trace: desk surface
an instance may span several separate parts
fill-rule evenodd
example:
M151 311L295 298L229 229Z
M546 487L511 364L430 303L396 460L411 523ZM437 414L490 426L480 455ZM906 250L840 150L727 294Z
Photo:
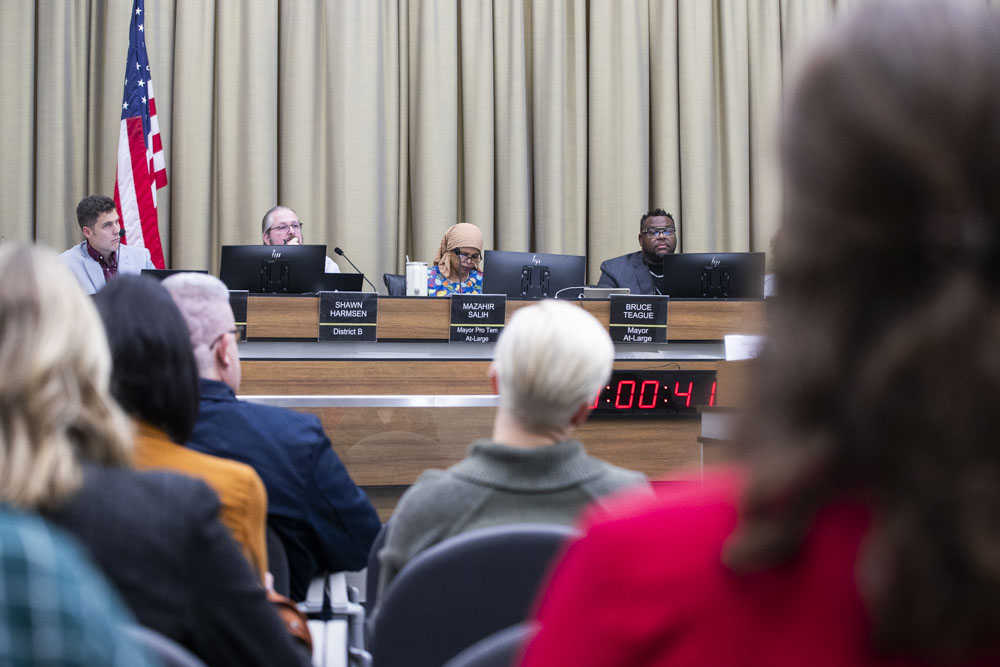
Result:
M728 333L758 334L763 332L765 300L745 300L670 300L668 304L667 341L721 341ZM448 341L451 299L420 297L380 297L378 303L377 332L380 341ZM319 326L319 298L315 296L276 296L249 295L247 311L247 335L249 339L287 339L316 340ZM577 304L592 314L604 325L608 325L610 314L610 300L573 300L567 302ZM519 308L531 305L534 301L508 299L506 311L507 319Z
M390 361L488 361L492 359L494 346L490 344L454 343L431 341L361 343L355 342L318 343L314 341L283 340L279 341L251 341L238 344L241 360L315 360L348 359L355 361L377 360ZM725 358L723 341L692 342L669 342L665 344L617 344L615 348L615 361L621 361L716 361Z

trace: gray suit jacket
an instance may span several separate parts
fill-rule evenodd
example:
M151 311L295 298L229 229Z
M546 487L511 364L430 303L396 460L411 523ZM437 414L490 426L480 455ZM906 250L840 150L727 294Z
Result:
M104 286L106 281L100 264L89 256L86 248L87 240L60 254L60 259L71 270L86 294L94 294ZM150 253L147 248L132 247L120 244L118 254L118 270L120 274L139 274L144 269L155 269Z
M628 287L633 295L652 295L656 294L648 268L643 261L642 251L632 253L606 260L601 265L601 275L598 285L600 287Z

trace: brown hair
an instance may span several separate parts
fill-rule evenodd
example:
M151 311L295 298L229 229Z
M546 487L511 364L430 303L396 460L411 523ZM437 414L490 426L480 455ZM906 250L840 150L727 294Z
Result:
M769 309L769 337L744 428L750 474L739 528L727 546L726 561L738 571L754 570L786 559L796 552L818 508L834 499L854 495L873 507L873 522L861 554L859 585L873 615L876 643L883 649L950 660L997 647L1000 612L1000 428L1000 251L1000 21L996 11L963 2L871 2L830 33L806 64L788 98L781 132L785 197L782 227L773 246L780 294Z

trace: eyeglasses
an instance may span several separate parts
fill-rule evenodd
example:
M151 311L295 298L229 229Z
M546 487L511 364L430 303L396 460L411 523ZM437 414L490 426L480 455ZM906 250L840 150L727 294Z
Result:
M283 223L279 225L271 227L268 231L271 232L277 232L281 234L287 233L289 229L291 229L296 232L300 232L302 227L302 223L298 222L293 222L295 223L287 224Z
M231 330L228 330L221 333L217 336L209 346L209 349L213 349L222 339L226 334L231 334L235 335L239 332L236 328Z
M670 237L674 235L676 231L674 227L668 227L664 228L651 228L640 231L648 238L655 238L661 236Z
M478 262L481 258L481 256L479 253L469 254L463 252L458 249L454 249L453 252L461 259L468 259L474 262Z

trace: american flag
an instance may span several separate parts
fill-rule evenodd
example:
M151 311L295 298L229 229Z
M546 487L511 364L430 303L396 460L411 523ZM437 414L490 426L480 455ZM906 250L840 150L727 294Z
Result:
M157 220L156 190L167 185L164 153L160 136L145 40L144 0L134 0L129 37L129 46L126 64L114 199L126 234L125 238L131 246L148 248L155 267L165 268Z

